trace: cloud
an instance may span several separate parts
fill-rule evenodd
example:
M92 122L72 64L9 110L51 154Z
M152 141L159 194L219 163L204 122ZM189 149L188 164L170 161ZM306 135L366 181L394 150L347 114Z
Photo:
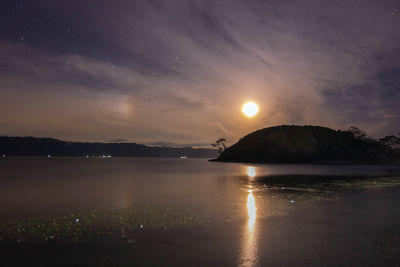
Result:
M111 5L108 1L78 1L38 7L41 11L40 19L46 20L55 15L60 23L53 28L48 26L38 27L30 15L23 20L10 23L14 31L4 30L0 36L0 77L2 81L2 96L14 101L14 105L6 104L2 106L3 121L17 126L9 128L10 132L18 134L22 126L25 130L46 135L46 128L58 130L48 131L48 135L57 133L57 137L64 138L62 132L79 140L123 139L149 143L167 142L173 144L207 144L224 135L233 140L256 129L279 124L316 124L342 129L354 124L364 128L376 136L397 132L400 120L398 115L400 54L398 43L400 36L396 18L390 15L396 1L342 1L331 2L299 1L153 1L117 1ZM260 115L250 121L241 115L240 108L243 102L252 99L260 104ZM19 40L14 32L25 34L24 41ZM9 21L19 14L8 11ZM29 32L25 29L28 24L33 26ZM53 115L47 114L50 107Z

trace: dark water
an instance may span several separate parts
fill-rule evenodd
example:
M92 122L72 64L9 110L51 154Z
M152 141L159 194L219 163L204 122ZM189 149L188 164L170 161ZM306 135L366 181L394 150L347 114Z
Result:
M324 195L281 188L272 188L265 184L269 176L279 175L284 176L310 175L329 176L400 176L400 167L388 166L334 166L312 165L253 165L209 162L203 159L153 159L131 158L90 159L76 158L8 158L0 160L0 218L4 221L17 217L44 215L54 215L87 210L108 210L152 205L160 207L174 207L182 213L208 219L211 223L205 226L199 225L165 231L151 229L138 233L136 247L124 247L126 241L112 240L107 251L94 249L95 257L64 249L47 253L45 259L38 257L41 252L35 251L37 262L110 263L137 263L141 265L211 265L256 266L269 265L300 266L370 265L393 264L398 263L400 224L400 188L396 187L351 191L347 190L333 194ZM14 254L25 256L26 251L15 249Z
M128 158L94 159L72 158L8 158L0 161L0 214L2 218L12 216L52 214L68 211L99 209L126 208L140 206L147 204L179 207L183 209L193 210L204 215L214 214L227 215L227 210L231 210L234 205L241 205L246 201L248 190L261 185L258 181L259 177L263 177L271 175L303 174L324 175L394 175L398 168L387 166L334 166L312 165L253 165L209 162L204 159L158 159ZM269 197L267 193L257 195L261 203L264 196Z

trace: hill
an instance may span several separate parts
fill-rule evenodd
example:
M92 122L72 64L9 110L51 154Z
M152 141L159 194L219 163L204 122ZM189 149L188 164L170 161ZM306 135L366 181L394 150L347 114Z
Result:
M238 142L225 150L220 155L215 161L237 162L260 163L310 163L333 164L385 164L394 162L394 157L388 148L378 142L368 139L362 139L356 138L350 133L346 131L338 131L323 127L315 126L307 126L283 125L261 129L247 135Z
M4 154L8 156L45 156L49 155L54 156L93 156L110 155L114 157L177 157L184 156L196 158L211 158L217 155L216 149L209 149L186 147L182 148L172 147L149 146L133 143L94 143L72 142L67 142L55 139L49 138L21 137L12 137L4 136L0 138L0 154Z

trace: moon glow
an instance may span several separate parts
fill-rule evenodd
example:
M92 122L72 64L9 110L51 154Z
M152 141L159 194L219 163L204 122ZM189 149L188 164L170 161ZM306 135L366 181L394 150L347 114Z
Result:
M258 105L255 102L249 101L242 106L242 111L244 115L250 118L256 116L259 110L259 109Z

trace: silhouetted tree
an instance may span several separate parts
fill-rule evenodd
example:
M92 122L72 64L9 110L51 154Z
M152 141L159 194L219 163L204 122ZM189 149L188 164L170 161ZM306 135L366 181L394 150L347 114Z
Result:
M216 140L216 142L211 144L211 146L218 149L218 153L222 153L226 148L226 139L224 138L220 138Z
M351 126L347 129L347 133L348 132L352 134L354 138L359 139L366 139L367 137L367 133L359 128L355 126Z
M384 145L389 147L394 150L400 150L400 135L399 133L399 137L393 135L387 136L386 136L383 138L379 139L379 142Z

